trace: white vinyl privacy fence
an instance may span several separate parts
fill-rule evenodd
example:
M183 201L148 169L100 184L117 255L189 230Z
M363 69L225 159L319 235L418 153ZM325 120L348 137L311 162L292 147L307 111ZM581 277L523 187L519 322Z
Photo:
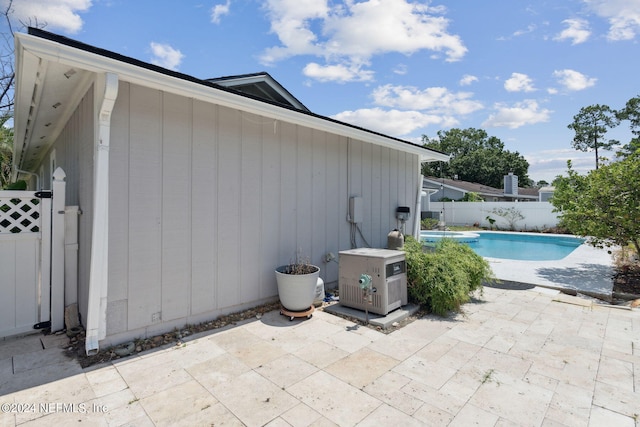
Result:
M552 212L554 208L549 202L430 202L430 210L443 213L445 224L460 226L477 224L482 227L489 228L491 224L487 217L494 219L493 228L510 229L511 225L507 219L501 216L496 212L503 210L521 214L525 219L515 221L515 230L540 230L558 226L558 213Z
M47 190L34 192L28 191L0 191L0 338L8 336L22 334L36 329L49 328L54 331L64 328L64 210L65 190L64 173L59 167L54 174L53 191Z

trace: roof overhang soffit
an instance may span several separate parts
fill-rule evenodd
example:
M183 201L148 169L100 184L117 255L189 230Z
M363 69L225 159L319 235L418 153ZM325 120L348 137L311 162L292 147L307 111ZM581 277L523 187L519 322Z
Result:
M73 64L40 55L24 45L21 35L16 35L16 81L14 126L15 132L14 141L14 169L31 170L39 164L46 153L58 137L92 82L93 74L81 69Z
M16 39L20 46L42 60L71 65L75 68L96 73L110 72L118 75L119 80L211 103L217 104L262 116L327 132L413 154L418 155L421 162L442 161L449 161L450 156L404 141L339 122L270 104L219 89L140 67L132 64L30 35L18 34Z

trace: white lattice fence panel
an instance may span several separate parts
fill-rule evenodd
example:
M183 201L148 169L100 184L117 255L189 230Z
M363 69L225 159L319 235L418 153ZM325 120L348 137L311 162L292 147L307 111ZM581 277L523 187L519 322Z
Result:
M40 215L41 199L34 197L34 193L14 192L0 192L0 234L39 233L41 226L41 213ZM15 198L16 193L20 196Z

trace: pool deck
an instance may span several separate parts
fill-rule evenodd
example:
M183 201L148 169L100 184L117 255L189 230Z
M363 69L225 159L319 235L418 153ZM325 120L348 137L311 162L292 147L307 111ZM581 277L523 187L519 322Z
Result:
M5 404L0 415L0 426L42 426L78 424L92 426L184 426L213 425L285 427L294 426L541 426L601 426L640 427L640 311L615 308L543 288L535 287L521 290L490 288L464 307L464 314L446 317L426 316L387 335L319 310L311 319L290 321L274 311L227 328L193 335L180 346L172 345L85 369L63 354L64 337L36 335L0 343L0 403Z
M524 261L493 258L487 258L496 277L503 281L524 283L556 289L569 289L590 295L605 297L610 297L612 293L612 277L614 273L612 265L612 256L606 250L595 248L584 243L563 259L554 261Z

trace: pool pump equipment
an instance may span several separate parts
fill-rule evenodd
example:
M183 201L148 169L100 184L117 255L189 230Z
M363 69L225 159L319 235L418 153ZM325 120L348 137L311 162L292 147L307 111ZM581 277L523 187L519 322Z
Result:
M340 304L344 306L358 309L376 314L385 315L407 303L407 286L405 252L396 250L369 248L360 248L339 252L339 286Z
M363 292L363 298L365 305L365 315L366 323L369 323L368 312L368 306L373 303L372 293L377 292L377 289L372 286L372 279L370 275L366 274L360 274L359 285Z

